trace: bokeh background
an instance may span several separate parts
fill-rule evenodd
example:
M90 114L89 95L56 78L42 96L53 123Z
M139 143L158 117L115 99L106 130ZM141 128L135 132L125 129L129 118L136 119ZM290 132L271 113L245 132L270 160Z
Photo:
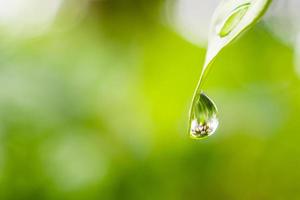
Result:
M0 200L138 200L229 199L233 200L250 199L274 200L289 199L300 199L300 123L300 66L299 18L297 8L299 0L276 0L262 21L246 33L220 54L205 84L205 92L218 104L220 123L217 133L211 137L200 141L191 140L187 133L189 105L204 61L207 34L210 18L218 0L12 0L0 0Z

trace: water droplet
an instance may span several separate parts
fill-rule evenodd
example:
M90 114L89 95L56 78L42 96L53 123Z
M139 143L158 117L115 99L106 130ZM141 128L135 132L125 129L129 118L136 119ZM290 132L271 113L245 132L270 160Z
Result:
M189 127L190 136L194 139L199 139L212 135L216 130L218 126L217 111L217 109L213 101L207 96L203 93L201 93L196 95L191 109L190 118L190 129Z
M224 37L228 35L239 23L247 12L251 4L250 3L246 3L244 4L243 4L234 9L226 19L222 22L220 26L217 26L217 32L220 37Z

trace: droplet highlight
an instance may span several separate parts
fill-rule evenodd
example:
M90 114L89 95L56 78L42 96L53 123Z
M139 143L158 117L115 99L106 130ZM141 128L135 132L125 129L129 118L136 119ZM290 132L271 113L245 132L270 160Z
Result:
M217 32L220 37L224 37L231 33L234 28L238 25L243 18L247 12L251 4L250 3L247 3L243 4L234 9L224 21L225 22L222 22L220 26L217 26Z
M196 95L191 108L190 117L190 126L189 131L191 138L196 139L201 139L211 135L215 132L219 124L217 116L217 110L216 106L212 100L207 96L203 93L201 92L200 94Z

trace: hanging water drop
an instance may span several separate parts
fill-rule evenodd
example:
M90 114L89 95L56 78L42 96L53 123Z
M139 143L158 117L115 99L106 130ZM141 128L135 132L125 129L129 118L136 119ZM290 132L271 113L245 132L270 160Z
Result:
M189 130L191 138L195 139L199 139L212 135L216 130L218 126L217 109L213 101L207 96L204 93L200 92L202 93L196 95L191 108L190 117L190 125Z
M229 15L221 24L222 25L217 26L217 32L220 37L224 37L231 33L234 28L238 25L245 15L251 4L250 3L247 3L243 4L234 9Z

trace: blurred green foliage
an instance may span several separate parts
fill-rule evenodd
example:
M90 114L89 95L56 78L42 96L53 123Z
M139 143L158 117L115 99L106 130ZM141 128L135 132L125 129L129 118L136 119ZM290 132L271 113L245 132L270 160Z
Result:
M299 199L300 137L298 133L299 129L300 97L299 82L293 69L292 50L274 38L261 24L241 38L220 55L205 84L206 91L218 103L220 115L220 126L216 134L206 140L196 141L190 140L187 133L188 109L195 86L200 74L200 67L204 60L205 48L200 48L186 41L163 22L160 13L163 1L112 0L93 2L87 15L76 27L64 32L50 32L45 35L26 40L2 36L0 46L0 198L6 200L29 199L47 200L142 199L229 199L233 200L248 199Z

